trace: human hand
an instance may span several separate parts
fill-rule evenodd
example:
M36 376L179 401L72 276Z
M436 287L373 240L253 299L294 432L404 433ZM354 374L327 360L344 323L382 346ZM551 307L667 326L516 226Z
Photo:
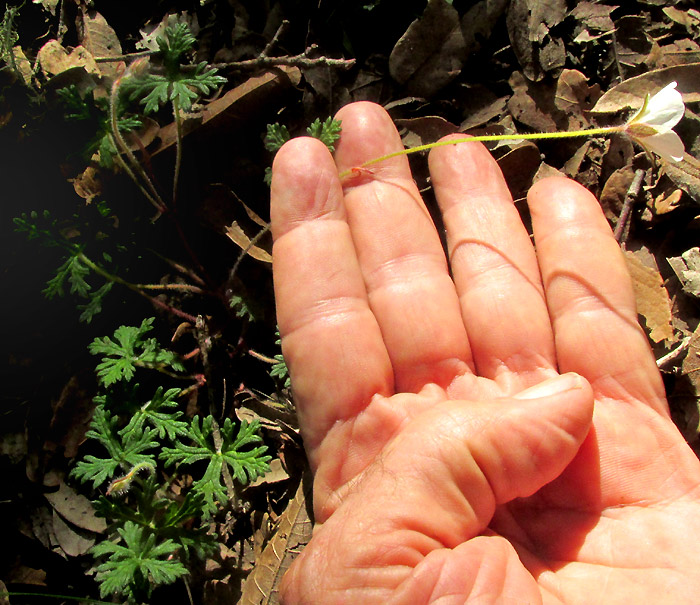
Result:
M314 474L315 535L283 579L282 600L286 604L387 603L414 605L425 603L692 603L700 593L700 464L670 419L660 377L637 316L625 262L594 197L571 180L549 179L538 182L527 196L538 252L533 247L495 161L478 142L432 149L429 159L432 182L445 223L452 278L437 233L413 181L405 155L388 160L341 185L337 173L403 146L389 116L379 106L358 102L339 111L343 131L334 160L320 141L306 138L289 141L276 155L272 186L273 265L282 348L291 374L304 442Z

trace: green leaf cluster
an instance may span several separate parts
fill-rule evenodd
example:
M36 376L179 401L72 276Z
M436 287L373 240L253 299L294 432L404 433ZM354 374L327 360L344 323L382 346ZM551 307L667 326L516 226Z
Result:
M180 545L173 540L167 539L158 541L156 535L145 528L131 521L126 521L117 531L124 545L105 540L93 547L92 554L96 557L108 557L96 569L102 598L114 594L123 595L133 601L141 602L145 598L149 598L154 585L171 583L189 573L184 565L176 558Z
M311 136L318 139L326 145L330 152L334 152L335 148L334 144L340 137L342 126L341 121L328 117L325 121L321 122L317 117L307 129L307 133Z
M226 418L219 430L221 442L217 444L214 438L215 422L212 416L205 417L201 423L199 417L195 416L192 421L188 436L194 441L194 445L189 445L178 442L174 448L163 448L162 457L168 466L174 463L192 464L205 459L208 465L201 478L193 483L192 489L203 496L206 512L212 514L218 510L220 503L225 502L227 498L226 490L221 481L225 470L224 465L228 465L233 477L242 484L246 484L269 470L270 455L264 455L268 448L264 445L249 446L262 443L262 439L258 433L259 427L258 421L248 423L243 420L236 431L230 418Z
M186 561L192 552L203 558L215 550L215 539L207 534L207 520L219 511L230 496L231 479L242 486L266 472L271 458L260 436L258 422L236 424L227 417L220 428L213 416L185 418L178 399L182 389L157 386L151 397L143 398L141 386L133 382L138 368L184 370L182 363L173 352L163 349L149 334L153 327L153 318L147 318L138 326L120 326L111 337L96 338L90 346L90 352L104 356L97 367L98 376L106 391L95 399L96 406L90 428L86 435L91 442L104 450L104 454L90 453L78 462L72 472L72 476L103 491L109 481L109 488L94 503L97 513L109 519L111 530L107 538L94 547L92 553L99 561L96 570L102 596L117 595L132 603L148 602L154 586L170 583L187 574ZM195 480L175 498L169 487L185 465Z
M270 377L282 379L285 388L289 388L291 385L291 380L289 376L288 369L285 361L283 355L280 353L273 356L276 361L270 372ZM277 337L276 344L281 346L281 339L278 330L276 333Z
M113 339L107 336L94 339L89 346L89 351L96 355L102 354L103 358L96 368L98 378L103 385L107 387L121 380L131 381L136 367L155 368L170 368L176 371L184 371L184 367L178 357L174 352L161 348L155 338L146 338L146 334L151 330L154 318L150 317L143 320L139 327L121 326L114 333Z
M81 246L66 239L59 231L56 219L51 219L49 211L44 211L41 218L48 225L44 227L39 226L40 215L35 211L28 213L24 213L19 217L14 217L15 231L24 232L29 240L38 240L47 247L60 247L69 252L66 260L58 267L54 276L48 280L46 287L42 292L49 299L64 296L66 285L69 285L69 292L87 300L84 304L76 305L82 311L79 320L89 323L95 315L101 311L103 299L113 286L113 282L109 281L96 290L85 280L92 269L90 262L83 253Z
M84 159L89 160L95 152L99 152L99 164L106 168L111 169L114 164L114 159L118 152L114 142L109 111L109 101L105 98L95 98L90 90L82 95L77 86L73 84L56 91L64 107L64 115L66 120L76 122L89 122L95 134L87 143L83 152ZM123 105L118 107L117 126L121 133L131 132L141 127L143 123L139 117L131 115L124 115Z
M181 62L196 40L184 22L166 28L164 37L159 36L156 40L160 50L159 54L164 67L164 74L148 73L126 77L121 87L130 102L138 100L144 107L144 114L154 113L165 103L170 102L184 111L190 110L193 102L201 95L208 94L227 81L225 77L218 76L216 68L208 68L206 62L202 62L195 66L183 66Z
M329 117L323 122L317 117L306 130L309 136L319 139L326 145L330 152L335 152L335 143L339 138L341 133L342 127L341 121ZM276 153L291 137L290 133L286 126L277 123L267 125L266 134L264 141L265 148L272 153ZM266 168L264 180L269 185L271 184L272 172L270 167Z

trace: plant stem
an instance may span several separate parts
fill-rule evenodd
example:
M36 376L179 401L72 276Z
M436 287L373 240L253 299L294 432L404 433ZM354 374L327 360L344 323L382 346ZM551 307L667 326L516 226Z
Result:
M88 258L84 253L80 252L78 256L83 263L95 272L109 281L122 285L148 299L152 304L188 321L192 323L196 323L196 317L180 310L144 292L141 284L134 284L125 280L118 276L108 272ZM185 288L188 290L195 287ZM170 286L177 286L177 284L173 284Z
M129 148L119 130L117 116L118 92L123 78L118 78L114 83L111 90L109 106L110 119L112 134L118 154L121 150L126 156L131 164L131 170L126 171L143 192L144 189L135 178L134 172L138 174L145 183L151 194L146 196L153 205L157 208L159 212L163 212L167 207L157 191L152 181L145 172L139 162Z
M182 119L181 119L179 102L177 97L175 97L172 102L174 117L176 128L176 156L174 169L172 198L173 208L176 206L179 177L181 167L182 153Z
M339 174L339 178L342 179L352 174L354 170L363 168L392 158L428 150L433 148L470 142L516 141L569 138L595 136L624 131L624 126L614 126L612 127L604 127L585 130L545 133L540 133L497 135L485 135L455 139L444 140L417 146L376 157L363 163L358 166L344 171Z

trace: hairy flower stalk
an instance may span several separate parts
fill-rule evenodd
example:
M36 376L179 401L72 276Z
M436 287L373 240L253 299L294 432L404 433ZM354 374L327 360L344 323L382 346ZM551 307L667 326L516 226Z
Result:
M517 141L597 136L623 132L632 138L646 150L656 154L667 161L676 162L681 161L685 150L682 141L673 129L683 116L685 108L681 94L676 89L678 83L672 82L653 96L647 95L641 109L624 125L563 132L497 135L486 135L445 140L413 147L374 158L358 166L342 172L339 176L342 179L361 169L394 157L428 150L432 148L469 142Z

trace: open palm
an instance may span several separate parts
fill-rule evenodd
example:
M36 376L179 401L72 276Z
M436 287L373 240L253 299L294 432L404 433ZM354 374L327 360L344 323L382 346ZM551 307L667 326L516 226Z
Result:
M290 369L306 449L314 472L315 535L284 578L282 593L284 603L636 603L697 603L700 582L700 464L669 418L662 383L636 314L626 265L595 199L585 189L563 178L538 182L527 196L537 248L536 252L495 162L481 145L473 143L434 149L430 156L431 179L446 229L449 267L436 230L411 177L405 155L387 161L340 184L337 173L403 147L389 116L375 104L357 103L340 110L343 132L334 160L319 141L297 138L283 147L275 160L272 193L275 286L284 355Z

